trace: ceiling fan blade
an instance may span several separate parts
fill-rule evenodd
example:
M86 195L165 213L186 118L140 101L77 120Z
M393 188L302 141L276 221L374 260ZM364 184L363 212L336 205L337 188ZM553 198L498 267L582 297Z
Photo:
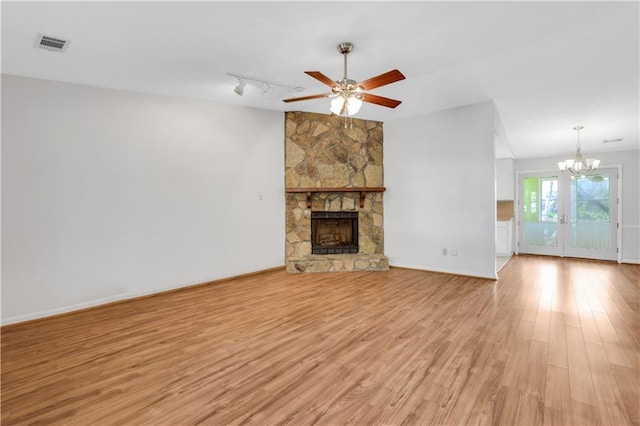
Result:
M396 69L366 80L356 85L361 87L365 90L369 90L389 84L405 79L405 77L400 71Z
M328 77L322 73L318 71L305 71L305 73L332 88L337 85L337 82L332 80Z
M363 102L367 102L391 108L394 108L401 104L401 101L396 100L389 98L375 95L366 93L363 97Z
M293 102L306 100L322 98L330 96L333 93L326 93L322 94L318 94L295 98L283 99L283 102Z

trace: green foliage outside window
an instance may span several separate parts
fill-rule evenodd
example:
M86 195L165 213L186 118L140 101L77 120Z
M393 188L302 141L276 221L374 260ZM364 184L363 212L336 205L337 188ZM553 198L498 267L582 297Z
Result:
M576 178L573 182L572 189L576 194L575 212L577 220L584 221L600 221L609 222L609 196L610 190L608 177L603 177L600 175L595 175Z

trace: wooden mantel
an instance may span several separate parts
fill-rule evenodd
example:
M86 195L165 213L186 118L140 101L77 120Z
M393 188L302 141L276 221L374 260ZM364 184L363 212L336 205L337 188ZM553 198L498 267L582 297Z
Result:
M367 192L382 192L386 191L386 187L342 187L338 188L330 187L318 187L314 188L285 188L287 193L307 193L307 208L311 208L312 199L313 193L324 192L360 192L360 208L364 208L364 202Z

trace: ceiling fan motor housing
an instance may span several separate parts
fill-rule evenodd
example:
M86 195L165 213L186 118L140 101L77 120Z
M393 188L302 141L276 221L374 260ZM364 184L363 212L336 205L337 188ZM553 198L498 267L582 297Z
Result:
M338 51L342 54L348 54L353 48L353 44L349 42L341 42L337 47Z

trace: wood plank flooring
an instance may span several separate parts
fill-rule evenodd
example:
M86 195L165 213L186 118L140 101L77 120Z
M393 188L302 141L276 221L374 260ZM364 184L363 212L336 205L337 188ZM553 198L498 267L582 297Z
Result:
M462 425L511 424L534 425L640 425L639 265L518 255L501 268L497 281L394 268L387 272L359 273L292 274L276 271L15 326L2 328L1 408L3 425L54 424L77 425L236 425L247 424Z

